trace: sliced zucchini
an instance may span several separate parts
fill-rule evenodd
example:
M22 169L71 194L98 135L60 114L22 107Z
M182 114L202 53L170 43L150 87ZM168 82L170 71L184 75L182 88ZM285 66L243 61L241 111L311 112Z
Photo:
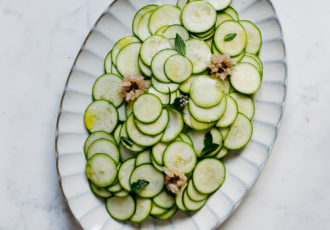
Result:
M169 49L165 49L160 51L152 58L151 68L152 72L155 78L160 81L166 83L170 83L171 81L166 77L164 69L165 61L166 63L167 58L177 53L175 50Z
M148 37L143 43L140 50L140 55L143 62L145 64L148 66L152 66L151 65L152 60L156 53L157 53L161 50L171 48L170 44L168 40L162 36L157 35L153 35L153 36Z
M136 158L135 166L136 166L146 163L151 163L150 154L150 150L146 150L140 153L139 154Z
M219 131L220 131L223 137L223 139L227 139L226 138L229 132L229 127L222 127L224 128L220 127L219 126Z
M204 107L202 108L207 108L212 107L220 103L221 100L224 95L223 91L222 90L222 84L220 80L213 78L207 76L207 75L203 75L195 79L191 85L190 94L191 98L197 106Z
M135 182L139 180L145 180L149 182L147 186L142 189L136 190L135 193L141 197L148 198L149 198L153 197L157 195L162 191L164 184L164 174L158 171L150 164L143 164L138 166L133 170L133 171L130 177L130 183L131 185Z
M151 154L150 159L151 157L151 162L155 169L159 171L160 172L164 172L164 170L163 165L159 165L155 160Z
M247 116L250 121L253 117L255 112L255 108L254 103L252 98L246 95L241 94L237 93L231 93L230 96L236 101L238 108L238 112L239 112Z
M137 223L139 223L145 220L149 215L151 211L152 205L152 203L151 199L146 198L142 198L136 197L136 209L134 214L130 219L130 221Z
M196 164L197 159L196 158L196 154L192 146L191 145L184 142L172 142L166 149L163 156L163 160L165 167L169 169L173 169L181 173L186 174L190 173L194 168Z
M170 56L166 61L164 67L166 77L172 81L173 82L177 83L181 83L188 79L191 76L193 68L191 61L187 58L178 54L177 54Z
M231 126L227 137L224 142L224 145L227 149L232 150L240 149L244 147L250 140L252 136L253 129L251 121L244 115L240 113L238 113L238 115L235 121Z
M154 11L150 11L146 13L145 13L140 20L137 27L137 35L139 38L139 39L143 41L150 36L151 36L151 34L149 30L149 21L150 17L153 12Z
M212 135L213 141L213 143L218 144L218 148L217 148L212 152L209 153L204 156L207 157L213 157L219 152L223 145L223 137L221 133L217 128L214 127L210 130Z
M114 193L114 196L119 197L127 197L129 194L129 192L123 189L121 191Z
M174 215L178 209L175 205L173 207L168 210L168 211L163 214L154 216L155 217L158 219L163 220L168 219Z
M189 110L192 116L197 120L201 122L205 122L207 123L214 122L220 119L223 114L225 111L227 104L227 102L226 97L223 97L219 104L209 108L203 108L196 105L193 100L189 100Z
M197 75L193 75L191 76L184 82L180 84L179 90L183 92L184 93L189 94L190 92L191 83L199 76Z
M229 21L234 20L232 16L226 13L218 13L217 15L216 26L217 26L226 21Z
M256 58L250 55L248 54L250 53L245 53L244 57L239 61L242 62L248 63L252 64L255 67L257 68L261 75L262 72L262 68L261 70L259 63Z
M114 130L117 125L118 121L118 114L116 109L115 106L108 101L104 100L97 100L93 102L92 102L87 108L84 115L84 121L86 129L90 132L100 131L104 131L110 133Z
M162 93L168 94L170 92L174 92L179 88L179 84L173 83L165 83L161 82L154 77L152 79L151 77L152 86L158 91Z
M141 122L146 123L151 123L156 121L160 116L162 112L162 104L160 100L156 95L150 94L144 94L140 96L139 96L135 102L133 106L133 111L135 118Z
M164 104L168 104L169 102L170 97L171 97L171 102L169 103L173 103L175 99L176 97L177 99L177 92L179 91L174 92L170 94L171 96L169 96L169 94L162 93L156 90L154 89L156 88L151 87L148 89L148 93L154 94L155 95L159 97L163 105Z
M168 145L168 143L158 142L160 143L158 143L152 147L152 151L151 151L153 159L155 160L158 165L163 165L163 156L164 152Z
M112 65L111 68L111 73L115 74L119 76L121 76L117 69L115 65Z
M97 187L97 186L90 182L89 184L92 191L97 197L104 198L104 199L108 198L112 196L112 193L106 189L101 187Z
M223 12L228 14L236 21L240 20L239 19L239 16L236 10L233 8L229 6L229 7L226 8Z
M87 151L87 159L89 159L94 155L98 153L103 153L109 155L117 164L119 161L119 151L116 145L112 141L105 139L99 139L95 141L94 141L89 147Z
M162 142L169 142L173 140L179 135L183 128L184 121L181 113L171 108L168 108L169 116L169 121L163 135L161 139Z
M134 36L128 36L121 39L113 46L111 60L112 58L112 64L113 62L114 66L117 66L117 56L121 50L121 49L130 44L133 43L139 42L139 39Z
M215 9L215 10L219 11L224 9L228 7L231 4L232 0L207 0Z
M160 117L155 121L151 123L143 123L137 120L135 120L137 128L144 134L149 135L157 135L163 132L166 128L169 121L169 115L167 110L165 109L163 109Z
M183 9L185 5L190 1L188 0L177 0L177 6L181 9Z
M118 115L119 119L119 121L123 122L126 121L126 105L124 102L122 105L117 108Z
M152 204L152 208L150 214L153 215L160 215L166 213L168 209L164 208L161 207L157 205L153 202Z
M105 73L111 73L111 68L112 64L111 55L112 49L106 56L104 62L104 67Z
M163 190L162 192L155 197L153 198L153 202L158 206L162 208L168 209L174 206L175 205L175 201L173 196L166 192L166 190Z
M214 126L215 123L206 123L197 121L190 113L187 105L184 109L184 116L183 114L184 119L184 123L191 128L195 129L196 130L204 130L208 129L213 126Z
M201 193L205 194L209 194L212 193L218 189L223 183L225 179L225 168L223 164L223 163L216 159L214 159L208 158L203 160L198 163L193 173L192 180L193 178L193 184L196 190Z
M256 54L258 53L261 47L262 43L262 38L261 33L258 27L253 23L249 21L245 20L241 21L240 22L240 23L244 28L246 32L247 36L247 40L246 51L247 52L251 53Z
M112 103L117 107L121 105L124 100L120 93L121 88L122 78L117 75L109 73L110 74L105 74L98 78L95 82L93 87L93 91L92 93L94 100L97 100L102 99L110 101Z
M118 172L118 179L121 186L123 188L127 191L131 191L131 189L129 181L130 176L132 172L135 167L135 158L131 158L122 163L120 168Z
M233 57L230 58L237 63L241 61L245 55L246 54L244 50L242 53L237 56Z
M215 157L215 158L220 159L221 159L226 156L229 152L229 150L227 148L223 147L222 147L220 151L219 151Z
M167 25L165 25L161 27L155 32L155 35L159 35L163 36L163 32L170 26Z
M195 74L200 73L206 70L207 69L207 65L210 60L212 54L210 48L205 42L198 39L190 39L186 41L186 57L192 62L193 68L193 73Z
M249 63L240 63L236 65L234 70L230 78L231 85L238 91L244 94L252 94L256 93L259 89L261 85L261 77L260 73L256 67Z
M107 139L113 142L115 142L115 141L114 137L110 134L106 132L102 131L98 131L91 133L86 140L84 144L84 151L86 155L87 153L87 151L90 145L95 141L102 138L103 139Z
M216 47L221 53L230 55L231 56L236 56L242 53L246 46L247 40L246 32L241 24L235 21L225 21L217 27L214 37L214 43ZM227 37L230 35L234 35L233 39L229 40Z
M108 191L116 193L114 192L118 192L122 190L122 188L119 183L119 182L115 184L114 184L107 188Z
M153 12L150 18L149 25L149 29L151 33L151 34L155 34L156 31L163 26L168 25L179 24L181 23L180 19L181 11L179 7L168 5L163 5L157 9Z
M130 116L127 121L126 126L127 126L126 129L128 136L137 144L143 146L151 146L159 142L163 135L163 133L160 134L155 136L146 135L139 131L135 124L134 117L135 116L131 115Z
M192 201L196 201L197 202L205 200L208 196L207 194L203 194L199 192L194 188L193 182L191 179L188 183L188 188L187 186L186 192L188 196Z
M205 204L207 200L208 199L206 199L202 201L194 201L189 198L187 192L187 191L186 189L183 195L183 203L185 207L188 211L196 211L202 208Z
M191 145L193 145L191 138L186 134L184 133L180 133L180 136L179 136L182 140L183 141Z
M132 25L132 29L134 34L137 35L138 27L139 22L143 15L150 11L154 10L159 7L156 5L148 5L144 7L139 10L134 17Z
M136 206L133 197L129 195L125 197L112 197L106 200L106 208L108 212L111 216L112 217L117 220L127 220L131 218L134 215Z
M189 38L189 34L187 30L181 25L171 25L167 27L162 33L163 36L168 39L174 39L176 38L176 34L180 35L180 37L184 40L188 40Z
M144 76L149 77L153 76L152 75L152 72L150 68L151 67L146 66L142 61L140 57L138 59L138 64L140 69Z
M134 155L130 152L139 152L143 150L144 148L144 147L139 145L135 143L127 143L124 139L129 137L127 133L127 126L125 122L122 126L121 132L120 133L121 143L126 149L125 151L124 148L121 152L121 156L122 154L123 158L126 158L126 156L129 156Z
M180 187L179 191L176 195L175 200L176 205L180 210L185 211L186 211L186 209L183 203L183 195L185 190L187 186L187 184L183 185L185 186Z
M125 109L126 119L127 121L127 117L131 116L130 115L133 111L133 106L134 102L128 102L130 103L126 104Z
M261 70L261 75L263 72L263 64L259 57L257 55L250 53L246 52L245 55L245 56L249 56L253 58L257 61L259 65L259 69Z
M235 120L237 116L238 112L238 107L236 101L230 96L226 95L227 102L227 106L225 111L223 115L219 120L216 125L218 127L227 127L231 125Z
M97 153L89 159L88 160L86 166L86 170L85 168L87 178L95 185L98 187L106 187L110 185L115 181L117 174L117 169L116 162L109 155L102 153Z
M120 50L117 57L117 69L120 74L125 77L125 76L130 75L141 75L141 72L138 64L138 60L141 44L142 43L131 43Z
M197 157L201 157L202 155L202 151L204 147L204 143L205 135L209 132L210 132L212 136L213 142L214 143L219 145L219 147L211 153L209 153L209 155L213 155L217 153L220 149L222 146L222 140L223 140L222 136L220 132L217 128L214 127L209 130L200 131L194 130L189 130L187 133L187 134L192 140L193 144Z
M182 23L187 30L194 33L201 33L207 31L212 28L215 24L216 20L216 11L212 5L207 2L203 1L192 1L194 2L189 2L183 9L182 11L181 18Z

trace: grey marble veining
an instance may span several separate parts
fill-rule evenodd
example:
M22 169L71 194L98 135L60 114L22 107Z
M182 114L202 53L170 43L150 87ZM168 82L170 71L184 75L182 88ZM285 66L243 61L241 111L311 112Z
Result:
M0 143L1 148L0 173L0 229L79 229L67 209L61 195L56 172L54 145L56 118L63 87L74 58L90 28L110 2L105 0L91 1L10 0L2 0L0 4L0 25L2 29L0 40L0 80ZM281 21L287 46L289 70L289 84L286 108L277 142L269 160L259 179L242 204L220 229L226 230L249 229L287 230L330 229L330 222L328 218L330 203L330 169L329 165L330 157L328 145L330 134L330 92L328 88L330 73L330 35L327 24L330 18L327 11L330 7L330 2L317 0L313 2L313 11L309 1L287 1L273 0Z

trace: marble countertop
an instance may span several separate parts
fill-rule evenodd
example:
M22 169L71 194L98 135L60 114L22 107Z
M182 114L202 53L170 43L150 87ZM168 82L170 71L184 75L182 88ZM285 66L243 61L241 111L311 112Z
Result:
M92 1L88 0L56 0L1 0L0 5L0 25L1 29L0 44L0 71L1 75L0 94L0 140L1 146L0 173L0 229L12 230L23 229L79 229L67 209L61 194L56 172L54 146L56 117L64 84L74 59L85 37L97 18L109 3L109 0ZM311 3L306 0L293 0L289 1L273 0L282 24L287 47L289 71L288 91L286 108L278 138L270 158L257 182L237 211L222 225L221 229L226 230L248 229L289 230L330 229L329 211L330 205L330 156L328 144L330 136L330 92L329 88L330 68L330 33L328 29L330 2L318 0Z

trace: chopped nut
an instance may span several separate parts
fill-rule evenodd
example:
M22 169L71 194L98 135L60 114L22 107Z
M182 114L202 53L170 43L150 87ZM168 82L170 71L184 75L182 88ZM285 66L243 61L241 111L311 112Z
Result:
M233 61L228 55L216 54L218 55L213 54L210 62L208 65L208 67L210 71L211 76L217 78L221 79L222 81L228 76L232 73L234 67L235 61Z
M126 76L125 76L121 85L121 90L120 92L127 102L132 101L133 101L139 96L144 93L144 92L146 89L146 85L143 76L135 75L128 75Z
M168 169L164 167L165 177L165 183L167 190L173 192L171 193L177 194L179 191L180 187L184 186L186 183L187 179L185 175L176 171L177 170L172 169Z

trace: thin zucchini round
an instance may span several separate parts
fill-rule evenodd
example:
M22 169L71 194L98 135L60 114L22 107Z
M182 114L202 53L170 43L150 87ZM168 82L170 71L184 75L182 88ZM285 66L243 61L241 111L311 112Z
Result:
M191 98L197 106L199 106L205 108L209 108L219 104L224 94L222 90L222 84L220 80L213 78L210 77L206 75L203 75L195 79L191 85L190 94Z
M134 34L137 35L139 21L140 21L143 15L150 11L154 10L159 7L158 6L153 4L152 5L148 5L140 9L135 15L133 19L132 28Z
M195 33L201 33L207 31L215 25L216 19L216 11L212 5L207 2L203 1L192 1L194 2L190 2L183 8L181 16L181 20L184 27L189 31Z
M189 34L187 30L181 25L171 25L167 27L166 28L162 33L163 36L168 39L174 39L176 38L176 34L180 35L180 37L184 40L188 40L189 38Z
M143 151L144 147L135 143L126 143L125 138L127 138L129 137L127 133L127 125L126 127L127 122L125 122L122 126L120 134L121 142L122 145L129 151L134 152L138 152ZM122 154L126 155L130 155L132 154L127 154L124 150Z
M151 123L143 123L137 120L135 120L136 125L139 130L144 134L149 135L157 135L163 132L166 128L169 121L169 115L167 110L165 109L163 109L161 114L159 118L155 121Z
M183 211L186 211L187 210L183 203L183 195L185 190L187 186L187 184L183 185L185 186L180 187L179 191L176 195L175 200L176 205L178 208L179 209Z
M196 201L197 202L205 200L208 196L207 194L203 194L199 192L195 189L193 185L193 181L191 179L188 183L188 187L186 188L186 192L188 196L192 201Z
M122 78L115 74L108 73L110 74L105 74L101 76L96 80L94 84L92 93L94 100L97 100L102 99L110 101L112 103L117 107L121 105L124 100L120 93L121 88Z
M159 215L155 215L154 217L158 219L163 220L168 219L174 215L178 209L176 206L173 206L173 207L168 210L168 211L163 214Z
M222 22L234 20L232 16L226 13L218 13L217 15L216 26L220 25Z
M166 77L164 69L165 61L166 63L167 58L177 53L175 50L169 49L165 49L160 51L153 57L151 64L151 69L153 74L155 78L161 82L168 83L172 82Z
M168 25L180 24L181 23L180 19L181 11L178 7L170 5L163 5L153 12L150 18L149 23L149 30L151 34L155 34L157 30L163 26Z
M140 50L140 56L144 64L148 65L146 66L151 66L151 64L152 60L156 53L157 53L161 50L171 48L170 44L168 40L162 36L157 35L153 35L153 36L148 37L143 43Z
M116 142L113 136L110 134L106 132L102 131L98 131L91 133L86 140L84 144L84 151L87 156L87 151L90 145L95 141L102 138L103 139L107 139L113 142Z
M118 148L115 143L107 139L102 139L102 138L93 142L89 147L87 151L87 155L86 158L89 159L94 155L98 153L103 153L109 155L117 164L119 161L119 152Z
M244 114L238 113L238 115L235 121L231 126L227 137L224 142L224 145L227 149L234 150L240 149L244 147L250 140L252 136L253 131L253 127L251 122Z
M125 77L125 76L132 75L141 75L141 72L138 64L138 60L141 44L142 43L131 43L120 50L117 57L117 69L120 74Z
M207 200L208 199L202 200L204 201L199 201L197 202L190 199L187 193L187 189L186 189L183 195L183 203L187 210L192 211L196 211L202 208L205 204Z
M112 196L112 193L105 188L99 187L98 187L92 183L90 181L89 183L90 187L95 196L105 199L108 198Z
M261 77L260 73L256 67L249 63L238 63L235 67L233 72L230 78L231 85L238 91L244 94L252 94L256 93L259 89L261 85Z
M104 60L104 67L105 73L111 73L112 62L111 57L112 50L110 50L108 54L106 56Z
M168 145L168 143L159 142L158 144L157 142L157 144L153 146L151 151L153 159L155 160L158 165L163 165L163 156L164 152Z
M239 16L236 10L233 8L229 6L229 7L226 8L223 12L228 14L236 21L237 21L239 20Z
M117 56L121 50L123 48L128 45L132 43L139 42L139 39L134 36L128 36L121 39L113 46L112 51L112 57L111 55L112 62L116 68L117 65Z
M117 108L118 115L119 121L123 122L126 121L126 105L124 102L122 105Z
M154 197L159 194L162 190L164 186L164 174L158 171L150 164L143 164L136 167L131 174L130 179L130 183L131 185L135 182L139 180L145 180L149 182L149 184L145 187L141 189L135 191L135 193L141 197L147 198L151 198Z
M152 202L151 199L145 198L136 197L135 199L136 201L136 209L134 215L129 220L135 223L139 223L145 220L149 215L151 211L152 206Z
M166 148L163 156L163 160L165 167L169 169L173 169L181 173L186 174L190 173L194 168L196 164L197 159L196 158L196 154L192 146L191 145L184 142L173 142Z
M193 173L192 180L193 178L193 184L196 190L201 193L205 194L209 194L212 193L218 189L223 183L225 179L225 168L223 164L223 163L216 159L211 158L207 158L199 162L198 163Z
M150 11L146 13L145 13L140 20L137 27L137 35L139 38L139 39L143 41L150 36L151 36L151 34L149 30L149 21L150 17L153 12L154 11Z
M171 108L168 108L169 116L169 121L167 126L164 132L164 134L161 140L163 142L170 142L176 138L179 135L183 128L184 123L183 118L181 113Z
M155 215L160 215L166 213L168 209L164 208L161 207L157 205L153 202L152 207L150 214L154 216Z
M184 107L184 116L183 114L184 119L184 123L191 128L197 130L205 130L211 128L216 123L210 123L200 122L195 119L195 118L189 113L188 105Z
M157 120L160 116L162 112L162 104L160 100L156 95L150 94L144 94L140 96L139 96L135 102L133 106L133 111L135 118L141 122L146 123L151 123Z
M229 152L229 150L227 148L223 147L222 147L220 151L219 151L215 157L215 158L220 159L221 159L226 156Z
M172 207L176 204L175 203L174 197L164 190L162 192L155 197L153 198L153 202L158 206L162 208L168 209Z
M87 178L94 184L98 187L105 187L109 186L115 181L117 174L117 167L116 163L109 155L101 153L97 153L89 159L88 160L86 164L86 168L85 169Z
M197 75L193 75L191 76L184 82L180 84L179 90L183 92L184 93L189 94L190 92L191 83L199 76Z
M198 39L190 39L186 41L186 56L191 62L193 66L193 73L195 74L200 73L206 70L207 69L207 65L210 60L212 54L210 48L205 42Z
M131 158L122 163L120 168L118 172L118 179L121 186L123 188L127 191L131 191L131 189L129 181L130 176L132 172L135 167L135 158Z
M106 208L108 212L114 219L119 220L125 220L129 219L134 215L136 207L135 201L131 195L127 195L129 196L121 197L112 197L106 200Z
M237 93L230 93L230 96L236 101L238 108L238 112L239 112L247 116L249 120L252 120L253 117L255 112L255 108L254 103L252 98L246 95L241 94Z
M226 21L222 23L217 27L214 37L214 43L216 47L220 52L224 54L228 54L230 56L236 56L240 54L244 50L246 46L247 40L246 32L241 24L235 21ZM230 35L234 35L233 39L229 40L227 37Z
M227 102L227 106L225 111L223 115L219 120L216 125L218 127L227 127L231 125L235 120L237 116L238 112L238 107L236 101L230 96L226 95Z
M188 79L191 76L193 68L191 61L187 58L178 54L169 57L166 61L164 67L165 73L168 79L169 79L173 82L177 83L181 83Z
M258 53L261 47L262 43L262 38L261 33L259 29L255 24L250 21L246 20L244 20L240 21L240 23L244 28L246 32L247 36L247 40L246 51L247 52L251 53L256 54Z
M138 156L136 158L135 166L136 166L146 163L151 163L150 154L150 150L146 150L138 154Z
M116 109L114 105L108 101L104 100L97 100L93 102L92 102L87 108L84 115L84 121L86 129L90 132L100 131L104 131L110 133L114 130L117 125L118 119L118 114Z
M179 88L179 84L173 83L164 83L158 80L156 79L158 78L153 77L152 79L151 77L152 86L158 91L162 93L168 94L170 92L174 92Z

